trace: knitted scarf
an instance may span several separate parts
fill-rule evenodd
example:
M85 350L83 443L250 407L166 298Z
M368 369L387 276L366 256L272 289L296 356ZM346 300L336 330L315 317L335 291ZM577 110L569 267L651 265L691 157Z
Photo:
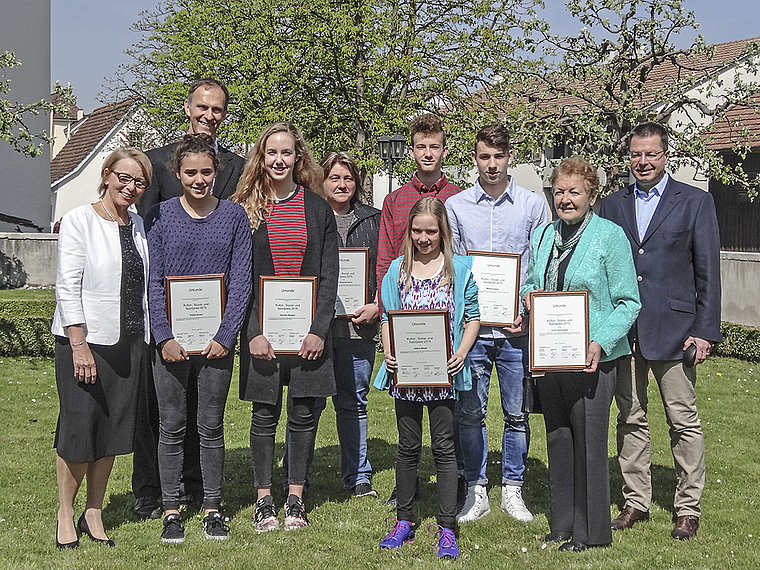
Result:
M551 292L557 290L559 269L561 262L569 256L581 238L583 233L593 216L593 212L590 208L577 231L564 243L563 242L561 231L561 226L564 222L560 219L555 227L555 234L547 274L545 286L545 291Z

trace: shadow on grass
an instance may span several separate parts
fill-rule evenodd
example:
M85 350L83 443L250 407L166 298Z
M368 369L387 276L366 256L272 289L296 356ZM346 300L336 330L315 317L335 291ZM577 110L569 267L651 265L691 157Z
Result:
M674 468L656 464L652 464L651 468L652 482L652 504L658 506L670 514L675 522L676 514L673 504L676 483L677 479ZM609 467L611 494L611 505L618 505L618 512L613 508L612 516L615 517L625 504L625 500L622 493L623 480L617 455L609 457Z
M340 469L340 445L317 446L309 473L310 485L305 495L309 510L328 502L341 502L349 500L351 496L350 492L344 489ZM242 510L254 506L256 497L250 452L250 448L227 448L225 455L225 464L223 490L224 510L226 515L232 517ZM395 465L396 446L380 438L370 438L368 442L368 453L375 473L391 468ZM276 461L273 469L272 492L276 504L283 504L286 497L283 488L282 456L284 451L284 443L277 441L275 448Z
M133 493L125 493L113 494L107 494L107 503L104 507L102 513L102 518L105 530L108 531L117 528L126 523L131 523L140 520L132 511L135 499Z
M307 492L308 509L316 508L327 502L344 502L350 499L350 491L344 490L340 470L340 445L327 445L316 448L310 472L311 484ZM250 454L250 448L226 449L223 489L223 510L227 516L232 517L255 504L256 498ZM548 470L544 461L528 457L522 496L532 513L550 516ZM420 499L414 503L420 518L434 516L439 511L435 478L435 466L429 446L424 446L420 466ZM652 464L653 504L672 514L675 521L673 498L676 480L674 468ZM138 520L132 512L134 498L131 493L109 494L108 503L103 512L104 523L107 530ZM368 442L369 457L375 474L395 468L396 445L380 438L370 438ZM617 457L613 456L609 460L612 513L614 518L624 504L622 489L623 481ZM501 450L491 450L488 454L486 471L491 487L501 486ZM280 459L273 468L273 492L276 504L283 504L285 496L282 486L282 465ZM276 442L275 457L282 458L284 443Z

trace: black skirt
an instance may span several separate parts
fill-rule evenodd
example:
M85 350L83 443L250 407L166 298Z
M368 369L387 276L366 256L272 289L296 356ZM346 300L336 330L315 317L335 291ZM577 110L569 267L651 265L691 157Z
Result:
M123 338L114 346L90 344L97 370L97 379L92 385L77 381L74 375L72 350L68 338L56 336L55 357L56 379L60 405L60 409L54 445L60 457L71 462L90 463L104 457L131 453L133 449L137 396L140 375L147 361L147 348L142 335Z

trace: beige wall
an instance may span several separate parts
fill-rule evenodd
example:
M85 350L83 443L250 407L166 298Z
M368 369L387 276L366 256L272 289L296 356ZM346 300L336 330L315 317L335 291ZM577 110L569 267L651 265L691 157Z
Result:
M728 252L723 251L721 255L722 303L722 320L739 324L760 328L760 253L750 253Z
M41 287L49 287L54 285L56 275L57 253L57 234L36 233L0 233L0 283L3 288L18 288L26 286Z

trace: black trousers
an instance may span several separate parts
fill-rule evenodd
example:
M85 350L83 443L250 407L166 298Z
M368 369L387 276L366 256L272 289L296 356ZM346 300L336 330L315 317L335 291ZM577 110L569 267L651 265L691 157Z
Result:
M454 445L454 433L453 422L455 403L454 399L426 402L417 402L395 399L395 405L399 438L396 467L397 507L397 518L401 520L412 521L413 499L416 489L418 473L418 466L422 448L422 416L424 407L428 407L432 452L436 468L439 509L436 522L441 526L452 530L456 530L457 466Z
M287 467L283 469L289 485L305 485L309 466L313 455L316 429L314 413L315 398L291 398L288 393L287 402L287 414L286 437L287 451L286 455ZM282 390L279 399L275 404L252 402L252 420L250 432L250 443L255 485L257 489L271 488L276 430L280 417L282 405Z
M600 363L596 373L572 372L548 373L537 381L546 426L549 469L550 503L550 527L553 532L562 531L572 533L573 539L589 545L605 545L612 542L608 456L608 436L609 414L616 383L616 361Z
M158 463L159 413L152 368L152 360L156 358L156 350L153 344L149 350L153 358L146 358L145 366L140 378L137 405L134 443L132 489L135 497L151 496L157 498L162 496ZM180 495L197 494L202 495L203 489L200 462L200 440L197 428L197 388L194 384L187 394L187 406L188 410L187 425L184 444L184 459L180 489Z

